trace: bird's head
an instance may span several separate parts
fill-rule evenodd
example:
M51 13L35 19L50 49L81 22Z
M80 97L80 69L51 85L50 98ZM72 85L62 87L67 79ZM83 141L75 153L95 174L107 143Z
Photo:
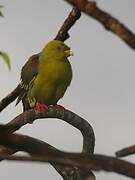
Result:
M61 41L57 40L53 40L51 41L44 47L43 52L45 55L46 56L53 58L59 59L62 60L67 58L68 57L73 55L72 51L70 49L70 47L69 47Z

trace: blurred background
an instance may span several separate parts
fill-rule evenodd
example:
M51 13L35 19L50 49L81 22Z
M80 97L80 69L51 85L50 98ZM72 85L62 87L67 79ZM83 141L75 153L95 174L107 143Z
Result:
M116 151L124 147L134 144L135 126L135 52L126 45L117 37L110 32L104 30L103 26L93 19L83 14L70 31L70 39L65 42L71 47L74 54L70 61L73 68L73 80L64 97L59 103L86 119L94 128L96 139L95 153L99 153L113 156ZM63 1L55 0L40 0L36 1L30 0L17 1L1 0L0 5L4 5L3 12L5 17L0 19L0 50L4 50L10 55L12 68L10 73L3 61L0 61L0 70L1 74L0 79L1 84L0 97L1 99L14 89L20 81L20 72L23 65L32 54L37 53L42 49L47 42L54 38L70 11L72 7ZM82 147L82 137L79 131L67 124L59 120L47 119L45 120L38 120L31 125L24 126L19 132L25 134L41 139L62 150L74 152L80 152ZM38 178L43 179L53 179L57 180L62 179L50 165L26 163L21 163L2 161L0 171L0 179L8 180L10 178L16 180L20 180L33 178L33 180ZM116 17L135 33L135 23L134 19L135 15L135 1L121 0L115 0L111 1L105 0L97 0L98 6ZM0 120L2 124L7 122L22 112L22 107L20 103L16 108L14 102L3 111L0 115ZM128 178L112 173L107 173L101 172L96 174L97 180L125 180ZM135 156L131 156L125 159L135 162Z

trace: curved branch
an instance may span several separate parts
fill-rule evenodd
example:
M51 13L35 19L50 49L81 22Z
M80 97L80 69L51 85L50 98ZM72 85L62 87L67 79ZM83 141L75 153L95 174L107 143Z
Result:
M130 155L135 154L135 145L133 145L128 147L127 147L120 150L115 153L117 157L122 157Z
M87 121L80 117L76 114L70 111L65 109L64 111L59 111L55 109L51 108L48 108L50 109L46 112L42 112L36 111L33 109L26 111L18 116L8 123L4 125L0 125L0 132L8 133L12 133L17 130L19 129L26 124L34 121L39 118L58 118L70 124L80 130L83 136L83 149L82 151L88 154L92 154L94 151L95 141L95 137L93 129L89 123ZM79 176L88 177L88 175L90 175L91 179L89 180L94 179L94 175L88 170L83 170L75 168L75 169L67 167L65 171L63 171L63 167L58 167L54 166L55 168L60 174L68 171L68 173L64 173L64 175L67 174L65 175L69 174L69 172L75 173L77 177ZM62 168L62 172L61 170L60 168ZM72 179L72 175L70 178ZM69 179L69 178L70 177L66 178Z
M94 151L95 141L95 137L93 129L89 123L85 120L76 114L68 110L60 111L50 107L47 112L40 112L33 109L26 111L23 113L19 115L8 123L4 125L0 125L0 130L1 132L10 133L14 132L22 127L28 123L32 123L33 122L37 119L50 118L57 118L62 120L70 124L80 130L82 134L84 139L83 146L83 152L89 153L93 153Z
M135 34L128 29L127 27L114 17L108 13L104 11L98 7L96 2L95 1L81 0L63 0L66 1L70 4L74 6L75 6L86 14L90 16L95 19L103 25L105 29L110 31L115 34L125 42L130 48L135 49Z

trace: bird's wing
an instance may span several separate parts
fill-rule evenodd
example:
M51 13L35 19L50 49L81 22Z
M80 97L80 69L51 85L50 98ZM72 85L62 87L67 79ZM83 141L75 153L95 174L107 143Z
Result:
M29 59L22 68L21 75L21 83L22 91L20 95L19 95L17 100L16 105L26 96L30 86L37 75L38 71L39 59L40 54L36 54L32 56Z

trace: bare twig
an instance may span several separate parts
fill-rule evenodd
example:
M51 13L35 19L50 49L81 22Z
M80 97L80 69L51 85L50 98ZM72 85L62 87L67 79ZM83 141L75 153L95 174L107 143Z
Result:
M21 91L20 83L12 92L0 101L0 112L11 103L17 98Z
M79 9L75 7L74 7L67 18L66 19L63 24L55 38L56 39L61 41L65 41L66 40L70 37L68 33L68 32L70 29L80 17L81 15L81 13Z
M105 29L110 31L117 35L120 38L130 47L133 49L135 49L135 34L128 29L127 27L114 17L108 13L104 11L98 7L95 1L81 0L63 0L66 1L72 5L75 6L82 11L88 15L95 19L103 25Z
M128 147L127 147L120 150L116 152L116 156L118 157L122 157L127 156L133 154L135 154L135 145L133 145Z

